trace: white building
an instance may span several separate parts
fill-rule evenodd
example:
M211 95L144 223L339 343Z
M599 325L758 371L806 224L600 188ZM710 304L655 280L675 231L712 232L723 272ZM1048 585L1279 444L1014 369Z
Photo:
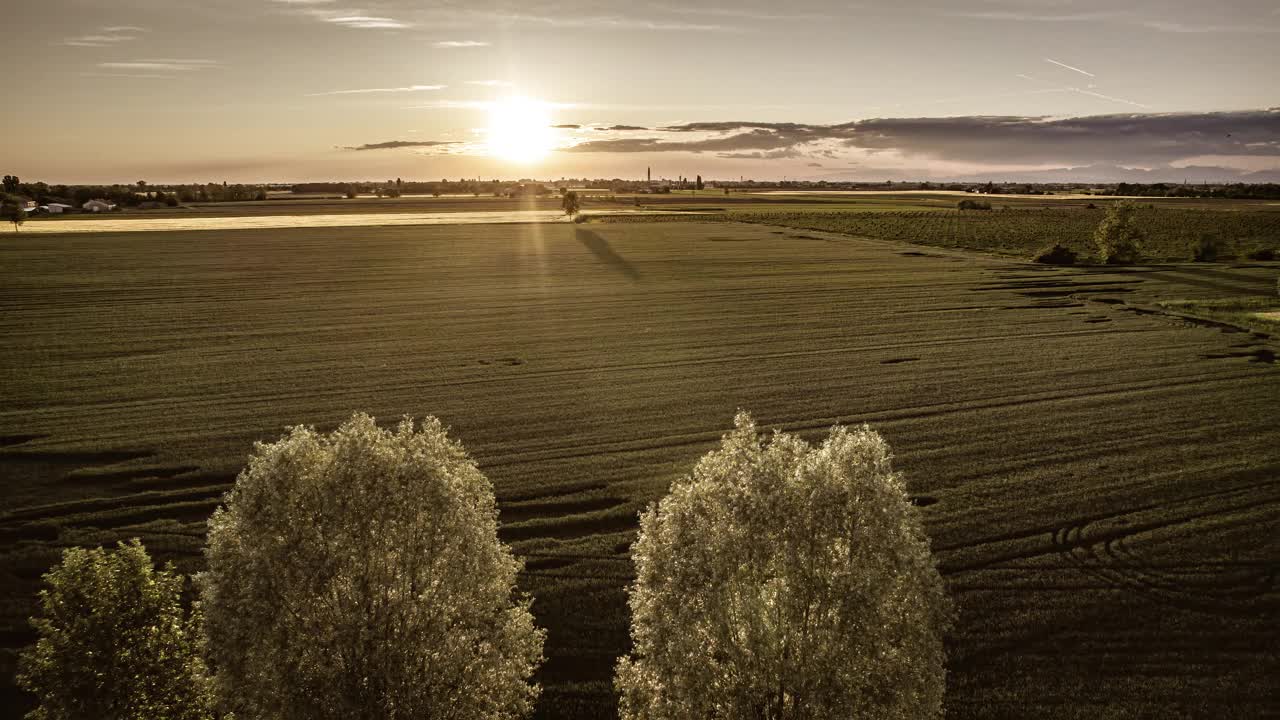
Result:
M49 203L46 205L40 207L45 210L50 214L61 214L66 211L74 208L74 206L61 203Z
M103 200L92 199L82 204L82 209L87 212L107 212L115 209L115 205Z

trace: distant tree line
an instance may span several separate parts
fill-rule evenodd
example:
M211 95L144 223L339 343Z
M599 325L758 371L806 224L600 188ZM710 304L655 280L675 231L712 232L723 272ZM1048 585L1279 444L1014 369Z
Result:
M42 182L23 182L17 176L6 175L3 183L4 191L7 195L33 200L39 204L62 203L78 207L92 199L105 200L122 207L136 207L147 202L160 202L172 206L181 203L208 203L255 200L265 200L267 196L267 185L257 185L220 183L151 185L142 180L133 184L83 185L49 184Z
M1236 183L1232 184L1203 184L1199 185L1166 183L1140 184L1136 183L1120 183L1107 190L1106 194L1124 196L1159 197L1215 198L1234 199L1262 199L1271 200L1280 199L1280 184L1271 183L1259 184Z

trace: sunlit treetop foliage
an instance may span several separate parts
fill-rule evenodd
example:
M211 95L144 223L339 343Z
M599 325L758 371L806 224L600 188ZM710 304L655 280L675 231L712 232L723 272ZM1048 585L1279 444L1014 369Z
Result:
M82 720L86 718L108 718L112 720L201 720L210 717L210 698L199 658L198 617L186 617L180 599L185 579L170 567L157 571L145 549L137 539L114 550L73 548L65 550L61 562L45 576L48 587L39 593L39 614L31 620L39 636L37 642L21 654L18 685L35 695L41 705L28 716L33 720Z
M507 718L528 713L539 689L528 681L540 660L544 633L534 627L528 604L512 595L520 564L496 537L496 505L490 484L436 418L429 418L417 426L407 418L391 431L379 428L371 417L358 413L330 434L298 426L274 444L258 444L225 503L209 522L208 571L201 577L208 635L208 655L221 708L254 718L378 718Z
M623 718L924 718L939 715L946 681L942 633L948 625L949 606L917 513L905 493L901 478L891 470L889 448L871 429L835 428L819 447L782 432L762 439L749 415L740 413L721 446L701 459L692 474L677 481L666 498L642 515L640 536L632 551L638 574L630 599L634 656L620 661L616 679Z

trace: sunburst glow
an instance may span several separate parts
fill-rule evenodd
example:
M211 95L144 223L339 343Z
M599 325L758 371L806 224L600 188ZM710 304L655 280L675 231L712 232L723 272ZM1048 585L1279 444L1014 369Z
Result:
M553 147L554 139L548 105L540 101L519 97L511 97L493 103L491 107L487 140L488 154L511 162L524 163L534 162L545 156Z

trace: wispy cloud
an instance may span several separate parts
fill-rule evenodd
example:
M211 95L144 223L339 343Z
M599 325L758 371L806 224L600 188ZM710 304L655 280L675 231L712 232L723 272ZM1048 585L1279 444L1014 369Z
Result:
M218 61L203 59L184 59L162 58L160 59L143 59L126 62L106 62L98 63L97 67L110 70L131 70L161 72L187 72L214 68L220 65Z
M413 141L395 140L373 143L368 143L356 146L349 146L343 147L343 149L357 151L382 150L406 148L429 148L460 144L455 141Z
M746 30L743 27L719 24L653 20L646 18L616 15L576 16L570 14L562 15L541 15L507 12L479 14L492 22L512 24L539 24L552 27L627 30L730 32L740 32Z
M1045 61L1066 69L1093 78L1097 76L1092 73L1076 67L1045 57Z
M1140 23L1147 28L1163 32L1184 34L1207 33L1234 33L1257 34L1280 33L1280 27L1260 25L1242 25L1234 24L1230 25L1214 24L1193 24L1171 21L1150 20Z
M412 24L388 17L361 15L338 15L336 16L328 16L321 18L326 22L344 27L356 29L403 29L412 27Z
M384 88L368 88L339 90L307 94L308 97L313 97L339 95L379 93L403 93L429 91L441 90L447 87L446 85L413 85L409 86Z
M147 79L171 79L173 75L161 74L133 73L112 73L84 72L79 75L85 77L108 78L124 78Z
M492 107L493 103L488 101L470 100L457 100L443 99L406 107L406 109L475 109L486 110Z
M1272 25L1196 23L1155 19L1141 16L1135 10L1105 10L1070 12L1052 12L1029 10L975 10L943 11L945 16L979 20L1002 21L1033 23L1078 23L1111 22L1139 27L1160 32L1185 34L1196 33L1280 33L1280 27Z
M451 40L447 41L438 41L431 43L434 48L463 48L486 47L491 45L491 42L471 40Z
M795 21L828 20L832 19L833 15L825 13L802 12L798 11L793 13L787 12L781 13L769 12L747 8L731 7L702 7L695 4L690 6L672 5L660 5L652 7L669 13L685 15L698 15L710 17L723 17L739 19L773 21Z
M144 28L133 26L109 26L101 28L97 33L83 35L66 39L61 44L66 46L81 47L112 47L122 43L137 39L138 33L147 32Z
M947 11L942 14L947 16L981 20L1024 22L1061 23L1088 22L1123 18L1126 13L1114 11L1095 11L1059 13L1052 13L1021 11Z

